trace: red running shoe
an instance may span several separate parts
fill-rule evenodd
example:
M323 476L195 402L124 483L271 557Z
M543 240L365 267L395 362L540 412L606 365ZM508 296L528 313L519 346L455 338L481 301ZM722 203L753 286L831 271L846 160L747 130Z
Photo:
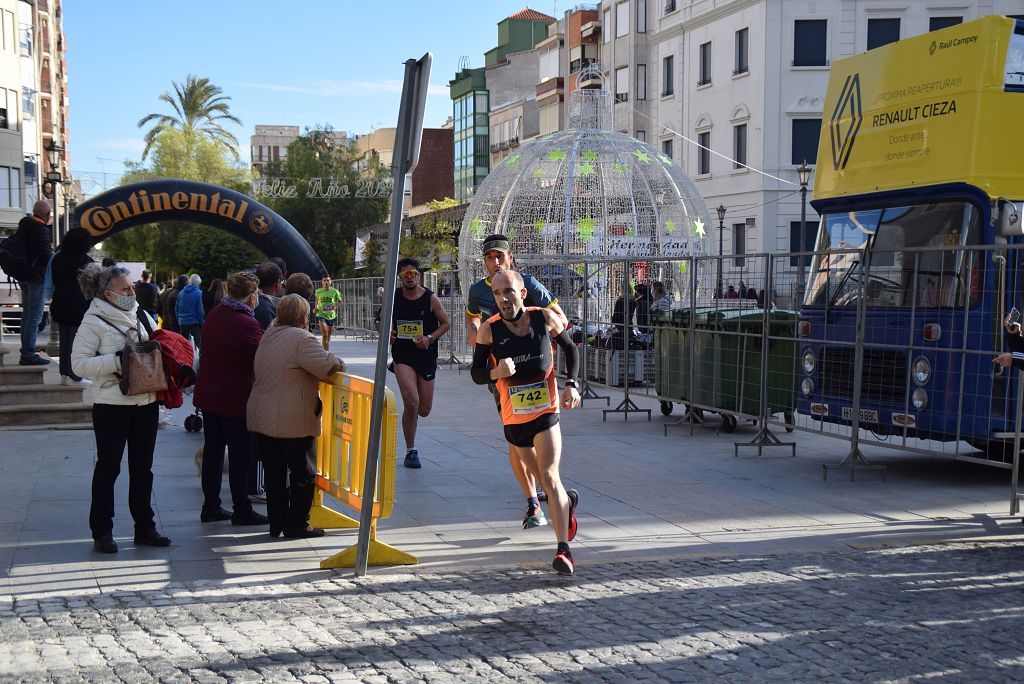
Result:
M552 562L552 567L561 575L572 575L574 572L574 564L571 553L567 550L557 552Z
M569 521L568 524L568 533L567 540L571 542L575 539L578 527L575 512L578 505L579 495L577 491L573 489L570 489L566 491L570 501L568 512Z

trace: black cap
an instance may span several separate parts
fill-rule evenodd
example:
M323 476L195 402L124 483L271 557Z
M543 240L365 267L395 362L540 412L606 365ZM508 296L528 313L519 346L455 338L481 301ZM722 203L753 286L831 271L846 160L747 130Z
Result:
M485 254L490 251L498 251L506 253L510 253L510 243L507 237L500 235L492 235L485 238L482 247L482 253Z

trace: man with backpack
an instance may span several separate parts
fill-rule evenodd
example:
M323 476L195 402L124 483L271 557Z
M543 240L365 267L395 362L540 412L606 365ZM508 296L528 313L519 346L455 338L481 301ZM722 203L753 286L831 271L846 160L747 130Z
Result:
M37 330L44 311L44 286L45 272L53 253L51 245L52 228L48 225L52 208L47 200L39 200L34 204L32 214L21 219L16 233L0 243L0 268L17 281L21 292L22 302L20 365L47 365L51 361L36 354Z

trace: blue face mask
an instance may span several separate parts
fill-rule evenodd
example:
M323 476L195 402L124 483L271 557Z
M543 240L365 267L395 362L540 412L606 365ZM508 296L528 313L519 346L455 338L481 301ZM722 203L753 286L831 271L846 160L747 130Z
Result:
M124 311L132 311L136 306L136 295L123 295L111 292L115 295L115 300L111 304L117 308Z

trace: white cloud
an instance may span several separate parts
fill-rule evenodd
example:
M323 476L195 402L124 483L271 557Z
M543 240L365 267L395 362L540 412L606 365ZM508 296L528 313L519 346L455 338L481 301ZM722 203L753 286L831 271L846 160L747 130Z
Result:
M401 94L402 81L394 80L372 81L324 80L302 85L252 82L240 83L240 87L281 92L330 97L363 97L383 93ZM437 85L429 85L428 90L428 96L448 96L449 92L447 86Z

